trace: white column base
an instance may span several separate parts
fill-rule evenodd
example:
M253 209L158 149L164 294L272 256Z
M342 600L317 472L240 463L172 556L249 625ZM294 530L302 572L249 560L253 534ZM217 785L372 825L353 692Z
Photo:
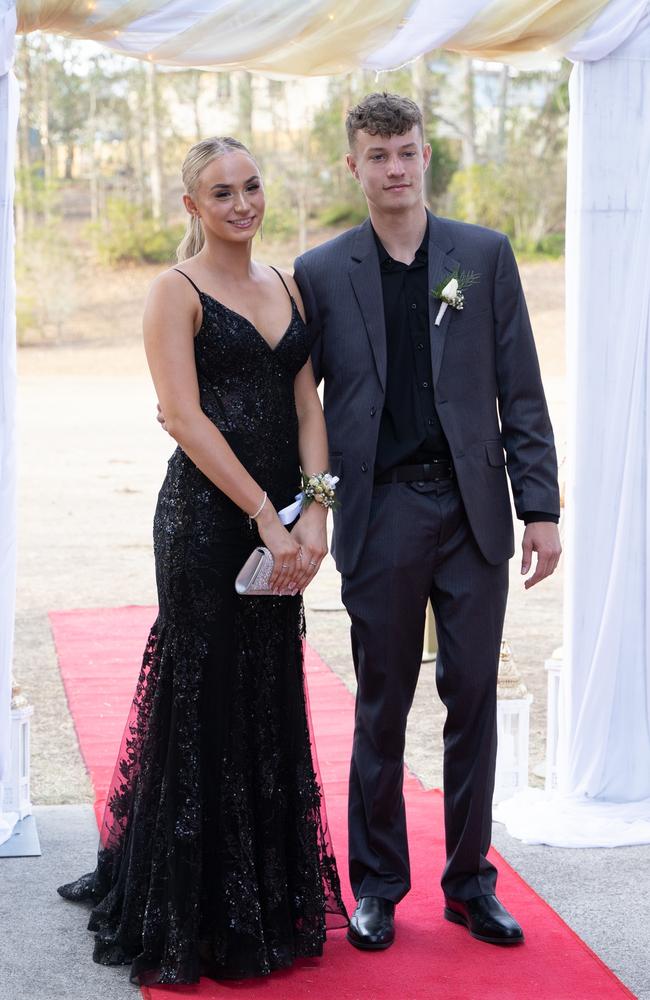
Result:
M19 814L15 812L9 813L3 813L0 807L0 846L3 844L11 837L15 826L19 819ZM2 782L0 782L0 806L2 802L4 791Z

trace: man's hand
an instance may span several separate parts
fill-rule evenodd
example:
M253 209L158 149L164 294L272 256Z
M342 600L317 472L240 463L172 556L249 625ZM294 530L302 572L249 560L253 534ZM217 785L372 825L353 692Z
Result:
M156 418L160 425L166 431L167 429L164 416L159 403L157 403L157 411Z
M537 563L533 575L525 581L524 586L528 589L553 573L558 563L562 550L559 535L558 526L552 522L540 522L530 522L526 527L522 543L522 557L521 574L526 575L531 567L533 552L537 552Z

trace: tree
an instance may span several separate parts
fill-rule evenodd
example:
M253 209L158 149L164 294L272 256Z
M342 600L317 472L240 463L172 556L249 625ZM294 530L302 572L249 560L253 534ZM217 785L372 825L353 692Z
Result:
M22 36L17 41L18 52L17 65L17 73L21 88L21 110L18 129L18 190L16 200L16 226L17 238L20 244L24 238L32 217L32 160L30 142L30 123L33 117L32 76L32 65L31 42L29 36Z
M462 140L462 162L464 170L473 167L477 161L476 138L476 117L474 63L471 58L466 57L463 61L464 75L463 117Z
M174 74L173 81L173 88L179 100L190 105L193 119L193 142L199 142L204 136L201 115L201 99L203 92L204 79L206 75L204 71L192 69L181 73Z
M88 94L89 84L88 77L81 74L75 69L75 58L78 46L69 39L58 39L59 55L52 53L49 60L50 98L50 134L52 142L55 147L63 146L65 150L64 180L72 181L76 148L82 139L88 116L89 99Z
M154 220L160 224L164 223L163 169L162 158L157 69L155 63L147 63L147 101L148 123L148 160L151 194L151 213Z
M254 104L252 75L246 71L239 71L235 74L236 94L237 126L237 138L247 145L251 144L253 132L253 108Z

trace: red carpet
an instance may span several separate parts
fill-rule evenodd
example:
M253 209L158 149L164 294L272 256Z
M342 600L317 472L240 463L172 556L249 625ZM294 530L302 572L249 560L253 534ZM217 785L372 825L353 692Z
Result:
M527 937L525 946L505 950L474 941L464 929L443 920L439 876L444 862L442 804L440 792L426 792L411 775L406 783L413 889L398 909L397 942L388 951L366 955L347 945L344 931L331 931L323 960L305 962L266 979L224 984L203 979L197 987L143 988L145 1000L197 997L206 1000L241 994L252 1000L503 1000L605 1000L634 996L500 857L499 895L523 924ZM129 607L59 612L50 615L63 680L82 751L96 792L96 814L101 817L106 789L112 773L132 695L148 630L155 616L155 608ZM342 877L346 882L345 829L347 775L352 728L353 699L339 679L329 670L317 654L309 650L307 664L311 708L332 836Z

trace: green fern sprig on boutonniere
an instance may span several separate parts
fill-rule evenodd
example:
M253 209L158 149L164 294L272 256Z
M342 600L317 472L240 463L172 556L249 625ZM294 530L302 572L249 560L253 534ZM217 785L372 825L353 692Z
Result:
M462 310L464 306L464 293L466 289L477 283L480 279L480 275L470 271L463 271L457 269L447 278L442 280L431 292L434 298L441 300L441 304L434 324L439 327L448 305L458 310Z

